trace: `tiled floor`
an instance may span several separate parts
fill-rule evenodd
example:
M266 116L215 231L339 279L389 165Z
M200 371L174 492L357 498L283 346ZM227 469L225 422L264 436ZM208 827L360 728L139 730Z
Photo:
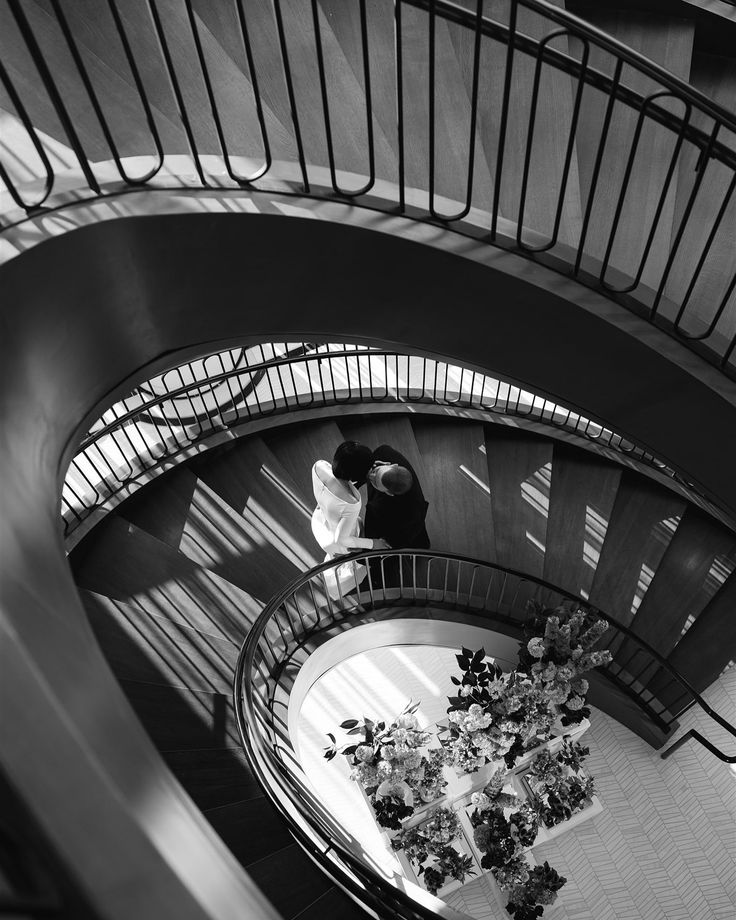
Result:
M582 740L590 747L589 770L595 776L604 813L535 851L538 862L546 859L568 880L555 905L545 909L544 920L731 920L736 914L736 770L718 760L693 740L666 760L627 729L601 712L593 710L591 728ZM396 655L391 649L351 659L319 683L307 702L314 733L304 744L313 750L310 773L338 790L337 775L345 775L336 765L327 765L327 774L314 758L324 734L345 718L366 714L392 715L408 698L421 699L425 720L432 721L444 710L451 660L443 650L403 648ZM498 914L489 908L484 879L471 882L452 896L452 906L480 920L495 918ZM736 723L736 671L733 667L706 694L707 701L717 711ZM683 717L681 733L694 726L729 753L736 753L736 741L706 716L692 712Z

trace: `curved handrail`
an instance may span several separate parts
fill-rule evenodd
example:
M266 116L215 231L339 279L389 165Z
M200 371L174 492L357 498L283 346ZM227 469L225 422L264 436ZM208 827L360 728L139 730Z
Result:
M309 851L326 873L356 895L360 892L352 877L368 878L371 901L390 905L390 912L378 915L396 917L432 916L432 911L418 911L414 902L386 880L371 872L349 848L334 839L334 831L324 817L317 815L296 774L294 757L289 755L288 740L273 722L273 703L280 678L291 663L289 679L293 679L293 656L311 637L334 625L359 625L356 614L411 604L445 607L472 614L482 613L485 621L520 630L528 600L534 598L549 606L570 605L592 612L606 620L610 627L602 642L614 646L621 635L646 655L646 662L633 673L619 668L615 660L601 671L620 691L624 687L648 717L672 728L676 718L664 708L657 714L651 700L644 700L645 687L638 689L638 679L655 664L685 690L686 706L696 704L736 739L736 728L711 708L689 681L677 673L669 662L630 628L556 585L518 571L462 555L414 550L360 552L330 560L302 573L275 595L252 626L241 648L234 677L234 703L240 735L249 761L263 788L296 837L308 844ZM349 560L366 562L368 583L331 597L324 574ZM733 761L709 743L705 746L726 761ZM439 577L431 571L434 563L440 567ZM501 583L499 591L493 584L497 574ZM688 733L684 738L700 737L697 733Z
M62 504L67 536L87 516L150 471L179 456L195 444L268 416L341 403L405 403L469 408L493 416L503 415L545 425L599 446L676 482L691 498L716 510L691 481L689 476L599 421L587 418L566 407L500 379L440 361L379 348L341 344L313 345L302 343L260 345L253 356L243 355L234 367L210 375L204 364L219 353L174 367L158 377L155 388L145 383L107 410L82 441L67 471ZM171 388L165 378L171 374L183 382Z
M258 147L256 167L244 173L236 168L229 127L203 44L199 18L189 0L185 4L186 16L179 25L194 48L193 67L206 91L205 114L215 129L207 150L195 123L200 114L189 106L186 80L173 65L164 15L158 0L147 0L147 9L166 78L177 107L199 184L204 188L223 185L210 161L220 159L228 182L251 189L278 178L285 192L356 201L374 208L405 213L415 219L436 222L470 232L463 223L472 215L487 233L485 242L519 253L572 276L665 329L729 375L736 376L732 359L736 337L725 320L736 286L736 267L722 256L725 216L736 195L736 148L723 139L726 132L736 132L736 116L670 72L583 20L542 0L508 0L508 22L495 21L485 14L483 0L463 8L446 0L395 0L393 112L398 159L396 176L378 175L374 123L378 123L375 69L365 0L350 3L362 96L353 107L364 132L364 164L338 163L337 136L353 129L339 121L326 61L327 17L319 15L318 0L311 1L311 23L301 51L315 72L319 112L306 111L304 98L294 92L298 64L287 39L286 15L279 0L273 0L273 40L280 50L275 66L283 79L301 184L285 180L272 156L274 128L266 117L261 87L272 74L260 73L251 48L252 19L259 14L234 0L236 38L244 53L240 65L249 78L256 122L251 135ZM438 20L473 36L468 106L468 145L454 171L459 180L457 194L439 188L437 168L440 152L435 108L443 74L437 70ZM562 141L565 151L560 177L546 177L556 196L549 234L527 220L531 163L536 144L534 126L540 106L540 81L548 71L570 76L572 113ZM123 25L113 0L108 0L114 40L122 47L154 148L154 163L144 175L130 176L110 126L111 118L76 45L75 35L56 1L52 7L72 56L72 63L124 187L141 188L163 175L164 154L152 108L139 74L134 36ZM642 238L634 254L615 253L639 138L644 127L658 129L675 147L652 213L645 217ZM580 100L594 89L608 98L588 190L580 189L581 225L571 238L561 239L561 223L583 111ZM18 0L9 0L11 11L93 198L104 195L97 170L85 150L83 132L67 112L55 69L44 60L42 49ZM486 150L492 186L491 212L477 181L476 160L483 148L479 125L488 121L479 84L484 41L494 41L508 48L495 151ZM527 134L523 144L523 168L517 205L501 201L509 183L507 137L514 70L521 57L534 65ZM619 108L635 113L636 135L623 176L613 180L613 221L610 227L598 212L602 158L610 143L612 119ZM2 79L43 169L47 187L28 201L0 160L0 175L14 202L31 215L56 206L51 197L57 178L29 117L23 96L3 70ZM406 112L425 106L424 91L404 77L415 64L405 49L408 10L427 15L427 48L411 43L427 73L427 136L411 125ZM694 211L703 200L712 163L734 178L702 223L691 251L683 255ZM317 187L310 173L313 154L302 128L309 120L326 152L330 188ZM691 186L683 189L687 204L673 226L666 202L673 191L675 172L684 166L694 174ZM420 142L428 151L427 175L411 183L416 190L408 197L406 152ZM535 15L547 33L536 36L521 31L520 13ZM397 183L394 202L373 196L379 179ZM612 58L612 73L592 64L593 48ZM698 282L721 273L723 284L704 295ZM628 73L655 83L651 93L637 90ZM580 53L551 46L558 39L579 43ZM652 244L666 232L668 245L652 259ZM365 172L359 187L347 188L343 174L358 176ZM516 229L499 229L501 216ZM596 219L601 240L591 241ZM682 112L673 111L672 99L682 104Z

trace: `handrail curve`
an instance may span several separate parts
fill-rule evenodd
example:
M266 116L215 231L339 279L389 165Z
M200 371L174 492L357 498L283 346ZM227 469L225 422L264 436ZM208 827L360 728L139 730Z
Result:
M693 500L729 524L716 505L699 490L689 475L606 425L605 421L591 418L508 381L437 360L371 346L343 344L312 344L303 342L262 344L251 356L243 353L234 367L210 374L205 362L220 357L221 352L175 366L107 409L81 442L66 474L61 506L67 536L87 517L144 476L181 457L193 445L268 416L335 404L408 404L472 409L488 415L522 419L560 431L584 444L594 444L675 484ZM170 374L182 383L171 387L166 379Z
M275 724L274 704L280 681L288 669L288 681L293 683L295 666L293 656L314 636L338 624L341 629L360 624L359 613L377 613L386 608L409 605L450 608L496 626L512 626L520 633L529 599L539 600L547 606L574 605L605 619L610 626L601 643L616 649L613 661L600 672L617 690L625 689L647 717L674 730L677 718L638 683L655 665L681 688L679 712L695 704L736 740L736 729L707 703L687 679L681 676L658 651L613 617L549 582L519 571L462 555L409 549L359 552L327 561L296 577L270 600L249 631L240 652L234 676L234 702L239 732L248 760L270 799L299 840L307 840L308 850L328 875L355 895L351 877L370 878L371 901L391 906L383 916L407 918L434 916L421 910L389 881L372 872L351 849L334 838L335 830L324 817L317 814L283 727ZM366 563L368 583L331 595L324 574L349 559ZM622 648L621 639L637 645L636 654L645 654L645 662L633 669L630 654L623 668L615 661ZM697 732L691 731L661 756L665 757L691 736L704 743L706 748L728 763L735 761ZM315 847L315 837L323 843Z
M339 199L405 215L462 231L471 209L485 217L485 243L543 262L655 323L729 376L736 377L736 334L732 321L736 266L724 254L725 224L736 194L736 147L726 135L736 133L736 115L661 66L592 25L544 0L510 0L490 18L481 0L461 6L446 0L396 0L393 20L385 26L394 30L394 96L390 115L377 111L380 98L372 25L365 0L345 0L358 55L356 76L362 95L351 109L361 127L362 163L343 164L336 139L352 132L336 102L334 80L327 61L329 17L311 0L309 33L299 51L316 75L314 112L294 89L300 62L289 39L288 14L279 0L271 0L273 39L280 52L271 72L252 54L253 20L258 13L236 0L234 25L257 121L249 135L258 150L235 148L231 136L243 114L225 110L202 40L204 22L190 0L183 0L186 12L177 26L194 50L195 69L205 89L204 115L215 131L206 143L196 123L201 113L188 103L189 88L173 62L161 0L145 0L160 59L158 63L174 99L198 184L205 189L229 184L255 190L275 179L284 181L271 149L283 140L266 116L265 83L282 77L291 125L280 128L291 134L300 181L287 181L282 193ZM51 9L71 53L71 68L91 106L123 187L143 188L161 176L166 155L153 109L140 76L140 49L133 29L124 24L114 0L107 0L113 41L121 46L153 146L153 165L141 175L130 175L112 129L112 115L85 62L71 24L56 0ZM439 161L455 154L440 148L437 101L444 77L438 66L440 39L436 26L439 21L472 37L467 122L467 150L451 170L460 184L450 193L440 186ZM533 224L541 218L528 215L531 163L538 144L534 125L542 104L539 82L551 73L570 77L570 124L560 128L564 156L560 176L546 176L554 195L549 230ZM93 199L108 196L85 146L84 126L70 116L53 62L44 61L43 48L18 0L9 0L9 10L38 74L39 86L57 117ZM672 147L666 171L634 253L619 253L622 209L631 207L630 176L642 131L653 129ZM0 176L13 202L31 216L55 210L56 174L30 117L32 80L20 92L7 69L0 76L45 176L45 189L28 200L0 153ZM608 99L600 129L591 121L592 136L599 136L590 185L579 189L582 224L568 240L561 232L575 150L590 108L583 104L593 90ZM485 41L507 47L495 151L486 149L491 190L479 186L477 162L483 151L481 124L489 120L480 86ZM529 93L519 190L508 189L510 96L520 58L535 68ZM613 120L619 112L631 113L637 126L624 175L607 177L615 218L609 226L600 211L602 158L611 146ZM396 131L396 176L379 172L374 125L395 118L389 132ZM412 41L411 55L419 54L428 79L420 89L405 76L419 65L408 54L408 12L427 17L427 45ZM684 212L673 221L669 204L679 174L689 175ZM420 143L426 155L426 176L408 175L407 151ZM704 196L716 166L728 172L717 204ZM426 106L427 125L418 134L406 112ZM380 179L392 184L396 201L370 196ZM312 165L328 168L328 188L315 183ZM407 187L420 191L420 205L407 206ZM542 29L530 29L522 14L535 17ZM314 144L322 145L324 163L314 160ZM238 158L255 165L243 172L236 167ZM592 54L611 58L608 71ZM355 176L356 187L346 188L345 173ZM515 229L499 231L500 217ZM654 84L650 91L639 88L643 80ZM437 195L450 204L438 209ZM693 227L695 213L703 226Z

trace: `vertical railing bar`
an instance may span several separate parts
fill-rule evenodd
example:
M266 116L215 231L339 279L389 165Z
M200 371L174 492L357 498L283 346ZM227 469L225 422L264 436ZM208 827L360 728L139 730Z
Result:
M406 192L405 181L404 113L403 108L403 56L402 23L402 0L395 0L395 11L394 20L395 32L396 100L398 163L399 209L402 213L406 207L405 196Z
M695 271L686 291L679 310L673 322L676 330L689 301L711 247L732 197L736 184L736 173L735 171L720 207L715 221L704 246L697 264ZM707 331L697 338L704 338L711 334L718 322L728 300L722 303L708 327Z
M159 133L142 79L115 0L108 0L108 5L130 69L145 115L149 130L151 134L158 157L158 165L148 177L135 180L139 182L147 181L160 171L163 165L165 156Z
M62 10L59 0L50 0L52 7L66 44L102 132L120 176L128 184L142 184L153 176L158 170L154 169L138 180L132 180L125 171L114 139L104 114L97 95L65 15Z
M291 113L298 156L302 177L303 192L309 193L310 189L307 173L306 164L297 110L288 52L281 8L279 0L272 0L282 60L284 77Z
M311 5L317 65L322 106L329 168L333 190L337 193L341 194L336 175L328 95L327 91L324 59L321 36L321 29L319 21L319 12L316 0L311 0Z
M533 82L529 115L528 128L526 133L524 161L520 194L519 209L517 217L516 238L518 247L523 248L523 224L527 190L533 144L541 75L542 60L541 53L547 39L537 46L536 61Z
M55 179L55 173L46 152L45 147L38 136L35 128L4 66L0 60L0 81L3 85L11 103L29 138L43 166L46 176L44 182L43 193L38 201L30 204L26 203L17 190L10 176L0 162L0 177L14 201L17 205L27 211L40 207L48 198L52 190Z
M608 240L598 277L602 284L606 284L604 280L612 252L625 202L631 176L645 119L645 113L643 108L639 113L623 176L609 233Z
M688 102L685 116L680 128L675 146L665 178L653 219L637 272L632 283L622 288L616 288L601 281L607 289L619 293L627 293L635 289L641 280L648 257L659 227L659 220L667 198L679 155L684 139L684 133L689 122L691 108ZM653 99L672 94L664 92L648 98L642 110L643 115L649 102Z
M174 94L179 117L182 123L192 155L197 174L203 187L209 187L203 170L191 123L188 116L182 92L178 80L155 0L146 0L153 22L158 45L163 57L169 81L170 86Z
M592 174L589 192L582 224L577 254L573 269L573 276L579 273L596 193L605 149L621 77L623 66L623 60L618 58L612 79L611 91L608 100Z
M511 5L508 30L508 39L502 108L498 136L498 144L494 182L494 192L491 231L491 238L495 239L497 232L503 164L505 152L505 145L512 78L513 61L515 46L517 11L517 0L511 0Z
M428 181L429 211L433 216L437 216L434 207L435 165L435 133L436 129L435 120L435 39L436 17L435 0L429 0L428 13L428 94L429 98L428 125Z
M264 165L261 170L253 174L248 181L253 182L268 172L272 164L272 157L258 80L245 14L243 7L243 0L235 0L235 4L238 15L239 25L249 71L251 85L253 92L256 109L264 150Z
M676 256L692 211L710 159L712 149L721 126L717 121L711 133L706 147L703 151L697 165L697 174L670 250L654 300L649 312L649 318L653 319L656 313L669 277L670 272Z
M59 119L87 183L91 190L99 194L101 189L93 172L79 136L76 131L72 120L62 100L61 94L47 65L34 34L18 0L8 0L11 9L19 30L26 45L56 114Z

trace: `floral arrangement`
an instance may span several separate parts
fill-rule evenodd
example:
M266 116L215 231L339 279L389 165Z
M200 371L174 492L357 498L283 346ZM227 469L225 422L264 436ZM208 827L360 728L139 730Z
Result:
M510 899L506 909L516 920L531 920L542 915L544 907L556 901L558 890L563 887L567 880L561 876L545 861L543 865L532 868L527 868L527 878L522 882L511 889Z
M582 610L573 611L564 607L546 608L533 601L529 601L530 615L525 624L525 640L520 649L518 670L530 676L535 683L540 685L546 698L558 709L563 726L579 723L591 714L585 700L590 685L580 675L593 668L608 664L612 659L609 651L592 651L609 626L606 621Z
M535 682L526 674L513 671L507 675L495 664L486 661L483 647L476 652L463 648L456 661L463 670L462 678L450 677L454 684L459 687L457 696L449 697L448 715L450 736L446 743L452 755L453 766L460 772L474 772L489 762L503 758L510 768L519 755L549 737L555 716L545 695L543 687Z
M449 844L460 832L460 825L456 813L450 809L440 807L433 810L430 815L429 820L416 827L404 829L392 839L392 847L396 850L403 849L408 857L418 865L418 875L424 875L424 883L429 893L436 894L449 877L464 882L467 876L474 873L472 856L464 856ZM423 864L429 859L434 860L428 867Z
M590 750L576 742L565 741L560 751L554 754L547 750L540 751L532 761L527 776L527 780L536 800L536 810L539 817L548 827L555 826L585 808L595 791L594 780L577 775L582 762Z
M516 808L516 797L503 792L505 777L503 769L498 769L482 791L470 796L474 809L470 817L476 844L483 853L481 866L490 869L501 889L510 892L507 910L519 920L542 916L545 905L552 903L566 880L545 862L544 866L530 867L522 851L533 844L538 832L539 820L534 806L528 802ZM567 752L567 757L578 756L580 752ZM507 818L504 812L513 809Z
M401 828L401 821L414 813L415 801L430 802L440 796L446 784L441 770L450 757L444 749L434 750L427 755L421 750L431 741L431 734L421 730L415 713L420 703L410 704L391 722L349 719L343 722L340 727L361 740L338 749L334 734L328 734L332 744L325 748L324 758L331 761L339 752L347 758L352 768L351 777L362 785L374 809L378 823L383 827L394 830Z

